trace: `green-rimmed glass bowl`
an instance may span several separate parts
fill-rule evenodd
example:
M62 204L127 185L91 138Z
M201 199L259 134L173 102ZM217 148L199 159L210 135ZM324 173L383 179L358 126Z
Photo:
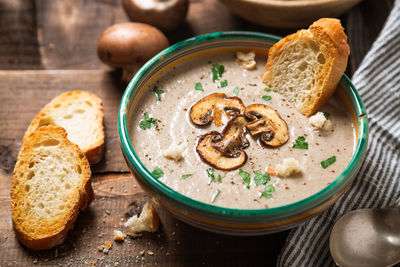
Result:
M367 146L368 132L368 123L365 109L358 93L347 76L343 75L338 88L338 93L353 115L357 135L354 155L347 167L335 180L322 190L302 200L286 205L272 208L260 209L234 209L215 206L195 200L179 193L166 185L153 176L140 160L130 141L129 124L133 107L146 85L156 78L167 69L181 63L206 54L219 53L241 49L254 50L258 53L267 54L268 49L281 38L263 33L238 31L220 32L194 37L178 43L164 50L150 60L139 70L128 85L122 98L118 116L118 128L122 151L131 172L146 192L150 194L178 218L196 227L215 232L234 235L260 235L280 231L293 227L299 223L324 210L338 199L348 188L360 167L364 158Z

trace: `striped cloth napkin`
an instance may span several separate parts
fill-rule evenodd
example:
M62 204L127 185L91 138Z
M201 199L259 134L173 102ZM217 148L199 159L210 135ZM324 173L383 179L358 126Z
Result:
M282 250L278 260L278 266L335 266L329 251L329 236L334 223L343 215L351 210L363 208L386 207L392 205L400 195L400 0L395 0L393 8L380 34L354 74L352 80L359 92L365 104L369 120L369 142L365 160L357 176L350 189L332 206L323 213L304 223L291 231ZM352 35L356 36L361 34L353 30L357 29L357 11L353 11L349 14L354 16L348 20L347 29L350 41ZM361 46L351 47L353 55L350 60L355 58ZM363 23L359 19L358 23ZM353 45L358 43L353 41Z

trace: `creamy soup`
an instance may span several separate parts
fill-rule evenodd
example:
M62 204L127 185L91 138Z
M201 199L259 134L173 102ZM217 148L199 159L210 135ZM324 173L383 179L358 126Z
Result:
M257 67L253 70L246 70L236 63L234 52L201 57L185 62L166 71L146 88L135 105L129 127L132 144L141 161L151 171L166 185L184 195L203 202L219 206L242 209L254 209L281 206L303 199L319 191L331 183L347 166L354 152L355 132L352 116L340 98L335 94L322 110L329 119L323 129L317 130L311 127L309 120L290 105L282 96L268 90L261 80L262 75L265 71L266 56L256 56ZM224 125L217 127L213 121L208 126L200 127L193 124L189 114L191 107L201 99L213 93L224 93L230 97L237 95L246 106L253 104L265 104L276 110L288 126L289 139L284 145L277 147L268 147L261 145L257 137L246 134L249 146L244 149L248 157L245 164L234 170L226 171L215 169L201 159L195 148L201 136L212 131L222 132L228 118L225 118ZM287 177L276 176L276 166L288 158L293 158L299 162L301 172ZM182 158L178 161L164 157L162 152L168 149L171 144L177 144L183 151ZM224 71L219 79L213 81L211 71L213 64L224 65ZM292 148L297 141L301 148ZM308 148L303 147L306 141Z

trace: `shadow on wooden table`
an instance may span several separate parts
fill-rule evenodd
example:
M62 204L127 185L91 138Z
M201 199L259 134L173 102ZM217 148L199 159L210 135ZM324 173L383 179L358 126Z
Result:
M127 230L123 225L127 218L140 211L140 207L146 202L153 200L143 192L130 174L104 175L95 176L92 183L95 193L95 199L90 205L88 210L80 213L76 222L75 228L69 232L67 240L61 245L47 251L35 252L25 248L18 243L12 231L10 210L3 208L10 205L7 193L7 186L1 188L0 204L4 207L0 210L0 250L7 253L0 253L0 266L28 266L36 264L40 266L81 266L93 264L97 266L113 266L117 264L121 266L141 265L150 266L218 266L272 266L276 265L276 257L284 243L287 232L258 237L235 237L219 235L194 228L177 220L164 209L157 207L161 222L160 230L155 233L144 233L141 237L127 238L122 244L113 241L113 230ZM98 251L98 247L108 240L113 242L113 248L106 254ZM9 184L9 179L4 175L0 175L2 185Z

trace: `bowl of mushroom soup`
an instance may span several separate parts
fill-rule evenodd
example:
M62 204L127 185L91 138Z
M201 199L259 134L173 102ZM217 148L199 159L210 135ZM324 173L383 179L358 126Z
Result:
M122 151L130 170L144 190L179 219L201 229L232 235L262 235L291 228L324 210L337 200L348 188L360 167L366 151L368 132L368 125L363 104L356 90L347 76L343 75L335 94L312 120L302 115L282 96L272 91L262 83L261 77L265 71L268 49L281 38L269 34L237 31L215 33L194 37L171 46L154 57L139 70L128 85L122 99L119 111L118 128Z

